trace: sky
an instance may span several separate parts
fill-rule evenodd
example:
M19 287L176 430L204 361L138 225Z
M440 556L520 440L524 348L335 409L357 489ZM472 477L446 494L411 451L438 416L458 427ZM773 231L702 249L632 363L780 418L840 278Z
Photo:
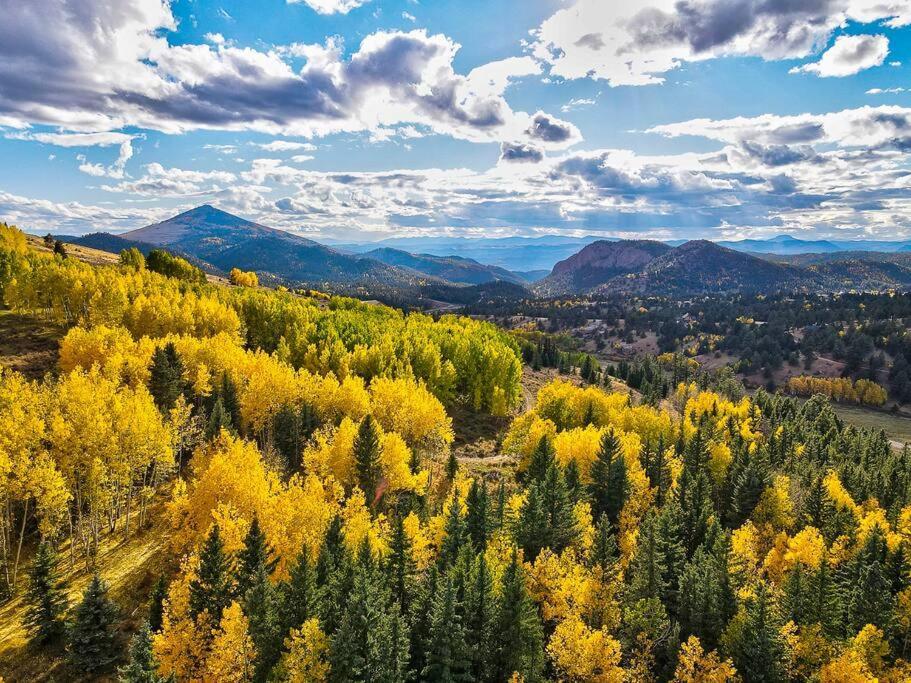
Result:
M500 236L554 234L664 239L769 237L911 239L911 0L235 0L0 0L0 218L35 233L77 234L135 229L206 202L258 222L323 240L366 241L405 235Z

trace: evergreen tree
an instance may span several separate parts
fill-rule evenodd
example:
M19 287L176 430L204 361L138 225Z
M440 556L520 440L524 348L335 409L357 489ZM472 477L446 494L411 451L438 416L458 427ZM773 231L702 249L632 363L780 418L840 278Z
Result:
M301 418L299 413L291 404L284 404L275 415L273 422L273 439L275 447L282 460L285 472L292 473L300 470L303 444Z
M26 610L24 623L32 639L39 643L49 643L61 637L65 631L63 616L67 608L66 596L58 577L56 552L48 542L44 541L38 547L29 576L28 590L25 596Z
M69 635L69 658L78 671L94 672L103 669L116 659L118 655L116 640L115 624L119 611L117 607L107 596L108 585L97 575L94 575L79 604L75 608L74 619Z
M394 518L388 558L386 562L386 572L388 584L391 589L393 599L398 605L399 610L402 615L409 615L415 592L416 568L412 553L410 540L405 532L403 517L399 514Z
M149 599L149 610L148 623L150 630L154 633L160 632L163 622L164 606L164 602L167 596L167 582L163 575L159 575L152 589Z
M659 545L657 515L651 510L645 517L640 525L638 541L628 572L630 583L629 597L634 601L638 600L659 599L664 595L666 588L664 581L664 572L665 561Z
M576 531L576 524L573 509L573 504L566 486L562 470L555 462L548 469L540 488L543 508L547 522L547 533L544 541L547 546L559 553L571 543Z
M361 422L354 443L354 454L355 468L358 484L365 494L368 504L372 505L376 496L381 474L380 463L380 448L379 435L372 416L368 414Z
M681 540L683 515L676 500L671 500L658 513L656 519L656 541L659 554L662 560L662 568L661 583L663 587L660 596L662 601L671 617L676 619L678 606L678 589L680 576L687 558L686 551Z
M410 616L410 637L409 670L417 674L423 671L427 661L426 657L430 647L432 610L439 582L439 571L436 565L432 565L429 570L425 573L424 580L419 583L412 605Z
M534 683L541 680L544 665L542 628L536 606L528 594L525 585L523 571L515 550L505 571L492 622L492 632L496 638L491 656L490 672L491 680L503 683L510 680L514 672L519 673L527 683Z
M206 427L206 439L212 439L218 436L222 429L231 430L232 426L230 418L224 407L222 398L218 397L213 404Z
M541 438L532 454L525 476L527 481L532 482L538 480L543 479L548 469L555 461L555 451L551 439L546 435Z
M260 526L258 515L254 513L252 521L244 541L244 546L238 553L236 572L236 594L243 602L247 592L254 584L261 569L265 570L266 576L270 575L274 569L278 559L272 557L273 553Z
M516 544L523 550L524 557L533 562L547 544L548 526L548 520L538 482L533 482L528 488L526 499L521 508L513 533Z
M465 598L465 639L470 655L470 667L473 680L486 680L490 669L491 643L491 621L493 617L493 585L485 556L482 552L477 554L472 567L470 579Z
M477 479L473 479L466 498L466 531L476 551L483 551L486 547L490 529L488 504L488 493L486 483Z
M589 495L592 505L593 514L599 517L605 513L613 525L618 526L619 517L628 494L627 470L625 460L620 450L619 439L613 429L609 427L602 437L597 458L592 465L590 474L592 481L589 487Z
M718 645L724 629L734 613L735 599L728 572L728 545L726 536L716 527L715 538L700 546L683 569L679 581L679 616L682 640L691 635L696 635L707 649L715 649Z
M253 679L260 682L266 681L281 655L284 631L283 632L278 593L270 581L265 564L259 562L252 584L245 594L245 611L248 621L248 631L257 653Z
M310 558L309 548L303 546L297 556L296 561L290 570L288 580L281 585L281 603L283 632L298 628L308 619L317 615L319 596L316 568Z
M873 624L888 632L894 618L894 599L888 565L888 548L882 531L877 525L871 532L858 553L850 561L845 569L842 579L842 587L844 615L844 626L848 635L855 634L866 624Z
M139 629L131 640L129 651L129 663L118 670L118 679L120 683L164 683L164 679L157 674L158 666L152 648L152 631L148 622L143 621Z
M456 456L454 452L450 451L447 461L446 470L446 479L451 482L455 480L459 468L459 464Z
M229 605L235 592L232 579L233 565L231 558L225 551L223 542L221 538L219 525L215 524L206 539L200 552L198 573L191 582L189 588L189 605L191 617L195 618L204 612L208 613L211 625L220 623L223 610Z
M619 551L616 536L607 514L602 514L598 521L595 539L591 552L591 562L593 566L600 568L602 572L607 573L613 570L619 560Z
M461 507L457 495L453 495L445 523L445 536L441 545L439 555L439 563L442 568L450 566L457 560L460 551L467 538L467 532L465 518L461 512Z
M451 683L470 680L470 664L461 616L461 606L458 602L455 585L450 577L441 582L433 602L426 664L422 674L424 680L439 681L443 683Z
M584 487L581 478L581 474L576 459L571 459L564 469L564 477L569 495L574 504L584 498L585 494Z
M405 679L408 659L408 629L398 610L397 605L391 600L382 575L361 552L354 574L352 589L346 597L346 605L338 629L330 642L330 680L339 682L358 681L374 681L378 683L395 683Z
M766 585L762 582L748 605L742 619L736 619L732 621L727 634L727 649L731 653L738 673L742 676L745 683L782 683L787 680L784 669L785 651L779 629L779 625L773 615Z
M218 393L218 397L222 400L224 411L228 417L230 427L236 431L240 429L241 421L240 404L236 385L226 371L222 373L221 381Z
M150 369L149 390L157 406L162 413L167 414L174 406L178 398L186 392L187 386L183 376L185 369L173 342L168 342L165 346L157 348L153 354Z
M745 464L733 484L733 489L731 493L731 528L739 528L751 515L762 494L768 486L771 480L770 470L768 462L763 453L759 452L753 457L748 457Z

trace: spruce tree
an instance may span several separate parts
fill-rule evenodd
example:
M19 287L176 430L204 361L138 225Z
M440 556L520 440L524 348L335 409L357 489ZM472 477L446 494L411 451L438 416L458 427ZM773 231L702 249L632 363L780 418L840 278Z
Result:
M486 483L477 479L472 480L466 499L466 531L475 549L480 552L486 548L490 528L489 515L489 501Z
M613 570L619 560L619 551L616 536L607 514L602 514L598 521L595 539L591 552L591 565L600 569L602 573L607 574Z
M65 633L65 624L63 616L67 608L67 599L58 576L56 552L48 542L44 541L38 547L29 576L28 588L25 596L26 610L24 623L32 639L36 642L42 644L55 641Z
M346 598L346 603L337 632L333 635L330 645L330 681L336 682L361 681L370 681L394 683L405 679L408 659L408 629L398 610L397 605L391 600L382 574L378 572L374 564L361 553L355 569L352 588Z
M416 570L415 564L412 554L410 540L404 529L404 521L401 515L396 515L393 524L392 537L390 541L389 553L386 563L386 572L388 584L392 593L392 598L398 605L401 614L405 615L409 614L415 594Z
M273 439L276 450L281 458L284 471L290 474L300 469L303 442L302 438L301 421L300 414L292 404L284 404L275 415L273 422Z
M548 530L548 519L544 506L539 484L534 481L528 488L525 501L521 508L513 533L516 544L523 550L524 557L533 562L546 545Z
M206 611L212 625L220 622L223 610L229 605L234 595L233 572L233 564L230 557L225 551L223 542L221 538L219 525L215 524L206 539L200 552L198 573L191 582L189 588L189 602L190 614L194 619Z
M767 588L764 583L760 583L755 596L748 605L742 620L733 621L729 629L727 649L731 654L738 672L746 683L782 683L787 680L784 669L785 651L779 630L780 626L773 614Z
M544 662L543 637L540 619L535 605L526 590L522 567L514 550L511 560L504 573L499 597L496 603L491 632L495 638L490 667L491 679L500 683L508 682L514 673L519 673L527 683L535 683L542 680Z
M771 480L770 469L767 460L761 451L754 456L748 458L742 470L734 482L731 494L731 528L738 528L749 518Z
M453 496L445 523L445 536L441 545L439 555L439 565L444 568L454 564L463 545L467 539L465 519L460 510L460 504L457 496Z
M212 439L218 436L222 429L232 430L231 420L224 407L222 398L218 397L215 401L211 410L206 427L206 439Z
M470 655L472 680L486 680L490 669L491 641L491 624L494 609L492 580L484 552L479 552L474 560L465 599L465 639Z
M545 475L540 488L542 499L542 504L547 520L547 532L545 540L546 545L558 553L565 549L571 542L575 536L576 526L572 500L567 489L562 470L558 464L552 463Z
M461 615L461 606L458 602L455 588L452 578L446 578L441 583L434 599L432 608L428 649L425 659L426 663L422 673L423 680L438 681L442 683L452 683L471 680L470 673L470 664Z
M260 569L264 569L267 576L271 574L277 562L277 558L274 558L258 519L258 515L254 514L250 527L244 541L244 547L238 552L236 572L236 595L243 602L247 592L256 582Z
M288 579L281 584L281 604L283 631L300 628L304 622L317 614L319 597L316 568L310 557L310 551L305 545L299 552L295 562L290 570Z
M266 565L259 562L252 584L245 594L245 611L248 621L248 631L257 653L253 679L260 682L266 681L281 655L284 634L277 591L270 581Z
M158 675L158 666L152 648L152 631L148 622L143 621L139 629L131 640L129 651L129 663L118 670L118 679L120 683L164 683L164 679Z
M877 525L870 533L859 551L844 570L842 587L844 615L844 625L847 631L846 635L855 634L866 624L873 624L888 632L894 618L894 599L888 565L888 548L882 531Z
M446 470L446 479L451 482L454 481L458 471L459 465L458 460L454 452L450 451L447 461Z
M638 600L659 599L665 594L666 586L664 582L665 568L665 561L660 549L657 517L654 511L649 511L640 526L638 540L633 557L627 572L630 583L629 597L634 601Z
M93 672L103 669L116 659L118 655L116 640L115 623L119 612L118 608L107 596L108 585L96 574L92 579L74 613L74 618L69 635L68 649L71 662L78 670Z
M590 475L592 480L589 486L589 495L592 505L593 514L597 515L606 514L614 526L618 526L620 513L628 495L628 485L626 463L620 449L619 439L613 429L609 428L602 437L597 458L591 467Z
M531 482L543 479L548 469L555 461L555 451L550 437L546 435L541 438L532 454L528 467L525 474L526 481Z
M218 394L222 401L224 410L228 418L231 428L236 431L240 429L241 421L240 404L236 385L225 370L222 375Z
M376 496L381 474L380 463L380 448L379 435L372 416L368 414L361 422L354 443L354 451L355 471L358 483L365 495L368 505L372 505Z
M150 630L154 633L160 632L163 622L164 604L167 594L167 581L163 575L159 575L151 591L149 599L149 610L148 623Z

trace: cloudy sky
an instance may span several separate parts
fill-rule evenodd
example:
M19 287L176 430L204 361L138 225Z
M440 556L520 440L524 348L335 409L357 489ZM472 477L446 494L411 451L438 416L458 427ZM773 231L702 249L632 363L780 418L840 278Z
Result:
M287 0L0 0L0 218L35 232L77 233L138 227L202 203L319 239L366 240L398 235L531 235L545 233L666 238L738 238L790 234L800 237L911 237L911 0Z

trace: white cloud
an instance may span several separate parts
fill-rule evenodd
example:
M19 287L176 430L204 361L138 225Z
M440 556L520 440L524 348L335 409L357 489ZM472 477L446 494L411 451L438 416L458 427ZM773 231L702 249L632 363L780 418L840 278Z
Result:
M345 14L365 4L370 0L288 0L288 4L297 4L301 3L305 4L315 11L320 14L334 14L336 13Z
M417 20L415 16L407 11L403 11L401 15L403 19L404 19L413 23Z
M893 87L884 89L880 88L872 88L866 91L865 94L870 95L892 94L896 94L901 93L906 91L906 88L902 87Z
M175 168L166 168L157 162L145 165L145 174L137 179L124 181L114 185L103 185L102 189L112 192L154 197L171 197L190 196L214 192L221 189L221 185L233 182L236 178L235 174L223 171L198 171Z
M535 31L532 53L550 66L553 75L571 79L591 77L608 81L610 85L644 85L662 83L666 74L685 63L727 56L754 56L769 60L795 59L809 56L827 44L834 32L848 22L870 23L883 21L892 27L911 23L911 8L905 0L793 0L786 2L762 2L758 0L647 0L623 3L600 0L577 0L571 6L558 10Z
M251 143L263 150L271 152L298 151L313 151L318 148L311 143L305 143L282 140L274 140L268 143Z
M791 69L789 73L812 73L822 77L843 77L852 75L873 67L882 65L889 52L889 39L882 35L844 35L837 38L831 48L826 51L817 62L808 63Z
M265 50L223 44L169 44L167 35L177 27L167 0L136 0L130 3L111 3L106 0L83 0L72 18L58 0L34 0L24 3L6 1L3 12L6 32L18 40L0 42L0 122L53 125L76 132L110 131L130 126L174 133L200 129L242 131L309 138L340 132L368 132L392 126L422 126L436 133L476 142L524 141L533 115L512 109L502 95L510 80L540 70L529 57L518 57L480 67L467 76L456 72L453 63L460 46L444 35L429 35L425 30L378 32L366 36L355 50L346 52L335 38L322 45L297 44ZM326 12L353 8L352 2L313 2ZM290 62L303 59L303 67Z

